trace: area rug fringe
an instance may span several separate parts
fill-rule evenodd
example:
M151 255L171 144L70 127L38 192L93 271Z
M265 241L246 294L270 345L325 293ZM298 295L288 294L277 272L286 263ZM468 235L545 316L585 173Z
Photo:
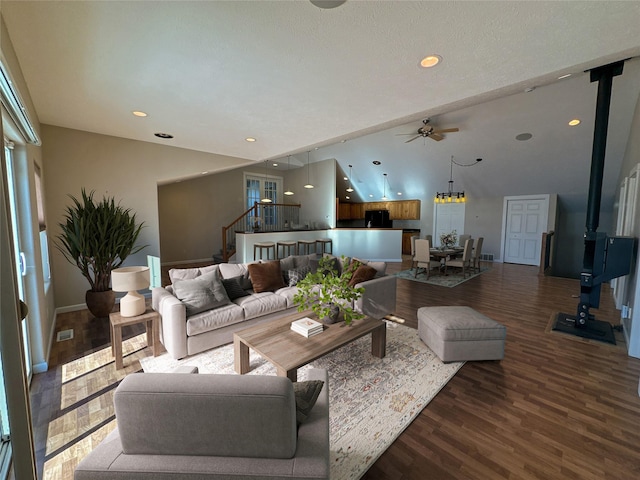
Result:
M382 360L371 355L371 340L368 335L323 357L299 370L299 379L304 381L308 367L325 368L329 371L331 471L331 480L352 480L359 479L455 374L463 366L462 362L444 364L419 338L416 330L393 322L387 322L387 340L386 355ZM201 373L218 373L233 374L233 345L226 345L179 361L170 358L168 354L140 359L145 372L167 372L180 365L198 366ZM251 374L274 375L275 371L272 365L250 350Z

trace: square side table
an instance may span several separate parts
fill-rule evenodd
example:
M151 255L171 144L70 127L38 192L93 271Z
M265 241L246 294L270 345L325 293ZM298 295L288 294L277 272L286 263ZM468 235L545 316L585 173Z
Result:
M123 369L122 337L122 327L139 323L145 323L147 338L147 346L152 348L154 357L160 354L159 328L160 314L149 306L143 314L133 317L122 317L120 312L113 312L109 314L110 322L110 326L112 353L115 358L115 363L116 369Z

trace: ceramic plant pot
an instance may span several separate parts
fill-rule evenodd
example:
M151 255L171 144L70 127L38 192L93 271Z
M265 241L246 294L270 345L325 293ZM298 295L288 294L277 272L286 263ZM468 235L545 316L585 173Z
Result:
M95 292L91 290L87 290L85 297L87 307L94 316L98 318L103 317L107 317L112 310L115 304L115 293L111 290L99 292Z

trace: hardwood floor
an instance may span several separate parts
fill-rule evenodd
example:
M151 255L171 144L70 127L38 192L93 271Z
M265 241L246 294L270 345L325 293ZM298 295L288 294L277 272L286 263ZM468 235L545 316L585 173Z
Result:
M640 360L628 357L625 344L611 345L549 331L550 317L559 312L574 313L580 286L577 280L538 276L537 267L493 263L491 270L452 289L398 279L397 315L405 319L408 326L417 327L417 307L441 305L468 305L507 326L506 355L501 362L468 362L378 460L362 478L379 480L466 479L640 479L640 398L638 394ZM74 328L74 339L53 344L49 372L34 376L31 393L39 478L72 479L74 466L114 427L112 396L114 388L125 375L140 369L139 358L151 355L140 329L129 329L125 343L125 369L116 372L111 355L106 323L92 319L86 311L59 315L56 330ZM600 320L618 319L608 288L603 287L601 309L593 311ZM409 262L388 265L390 273L409 267Z

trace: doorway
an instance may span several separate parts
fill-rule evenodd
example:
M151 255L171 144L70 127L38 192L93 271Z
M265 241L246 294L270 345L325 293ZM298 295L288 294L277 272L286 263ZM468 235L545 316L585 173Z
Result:
M503 233L502 258L505 263L510 263L539 266L540 262L542 235L547 228L549 205L549 195L505 197L503 212Z

